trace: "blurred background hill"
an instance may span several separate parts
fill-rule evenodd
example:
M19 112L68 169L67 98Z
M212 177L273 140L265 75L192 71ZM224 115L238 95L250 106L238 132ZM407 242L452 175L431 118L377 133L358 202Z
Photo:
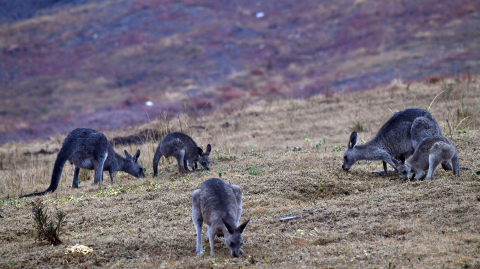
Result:
M161 0L73 0L28 0L22 1L0 0L0 143L16 140L27 140L67 132L76 127L89 127L101 130L108 130L136 125L152 120L165 111L201 114L216 110L227 113L259 100L278 98L301 98L319 94L330 96L345 92L369 90L398 79L407 83L422 80L441 80L445 77L467 77L480 71L480 0L463 1L351 0L297 1L277 0L273 1Z

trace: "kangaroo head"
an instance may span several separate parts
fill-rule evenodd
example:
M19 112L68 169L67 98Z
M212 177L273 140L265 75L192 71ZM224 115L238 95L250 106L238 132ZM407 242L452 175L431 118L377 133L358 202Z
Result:
M237 257L241 254L243 254L241 250L242 240L242 235L241 235L249 221L250 220L248 220L239 226L238 228L230 225L222 218L222 220L228 231L228 234L224 234L225 240L226 243L230 250L230 254L235 257Z
M198 149L198 162L207 170L209 170L209 163L210 165L209 155L211 151L211 146L209 143L207 146L207 150L205 153L199 146Z
M349 140L348 147L345 151L343 160L342 169L347 170L348 170L355 164L357 160L356 155L356 150L355 146L356 146L358 140L357 133L354 131L351 135Z
M395 165L398 172L404 179L408 179L408 175L410 174L411 170L411 166L405 163L405 159L402 155L402 157L400 157L400 161L394 158L391 158L392 161Z
M125 149L124 153L125 153L126 160L124 164L124 171L128 173L137 178L141 178L145 177L144 171L142 166L138 163L138 159L140 155L140 150L137 150L137 153L132 157Z

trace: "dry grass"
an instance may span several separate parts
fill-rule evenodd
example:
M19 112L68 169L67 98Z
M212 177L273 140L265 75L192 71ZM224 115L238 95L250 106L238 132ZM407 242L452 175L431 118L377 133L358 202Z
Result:
M152 161L156 143L117 148L117 152L142 150L140 161L146 168L147 179L135 180L123 173L117 173L115 184L91 185L92 172L85 173L83 178L90 178L81 189L70 189L72 170L68 163L65 167L60 186L55 193L44 196L51 213L61 209L69 215L62 238L63 244L56 246L35 242L34 225L27 200L12 199L13 195L45 189L49 183L55 155L24 156L24 151L35 152L43 148L49 151L59 148L64 137L28 144L10 143L1 147L0 195L2 222L0 233L0 267L131 267L135 268L156 267L202 268L252 266L292 268L302 266L372 268L404 267L425 268L480 266L479 177L473 179L471 171L462 170L459 178L439 168L432 182L403 183L372 175L370 171L382 169L379 162L359 162L348 173L341 170L342 153L354 123L360 122L369 128L360 134L359 140L369 140L394 111L413 106L428 108L435 96L443 90L442 83L405 85L396 80L388 87L361 93L352 93L328 98L319 96L304 100L282 100L264 101L230 114L217 113L199 118L182 118L169 122L171 130L186 129L200 145L213 144L211 170L179 175L174 160L161 161L158 177L152 178ZM216 244L217 256L195 256L195 232L191 217L191 193L206 179L219 176L220 171L223 179L242 187L244 208L241 221L252 218L244 233L244 256L236 259L229 256L227 247L218 238ZM430 110L445 133L457 147L461 157L461 165L480 171L478 153L480 140L478 106L480 95L478 77L469 82L458 80L454 89L448 96L440 95L431 106ZM93 248L94 252L83 257L65 255L65 247L80 244ZM106 134L110 137L135 133L151 125ZM468 118L463 121L457 109L462 108L469 110ZM297 216L293 221L281 222L280 217ZM165 122L151 123L157 128L165 128ZM292 147L302 147L300 151L292 151ZM318 141L323 145L314 149Z

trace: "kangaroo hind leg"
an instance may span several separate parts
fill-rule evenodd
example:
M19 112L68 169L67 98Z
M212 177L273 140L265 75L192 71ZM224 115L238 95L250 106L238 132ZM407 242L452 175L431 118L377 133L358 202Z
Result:
M184 166L185 149L180 149L175 155L175 157L177 160L178 165L179 173L186 173L187 171Z
M196 254L200 254L203 253L202 242L202 231L203 217L201 213L200 204L200 189L196 189L192 194L192 220L194 224L196 231L197 236L196 245Z
M79 185L79 174L80 168L74 165L73 166L74 170L74 174L72 184L71 188L72 187L73 188L77 188L81 187Z
M105 152L94 164L95 175L94 176L94 184L102 183L103 181L103 170L104 164L108 155L108 152Z
M426 178L426 180L431 180L433 179L433 175L437 167L441 162L437 159L439 158L434 155L435 154L430 154L429 157L429 165L428 172ZM442 166L444 163L445 162L442 162Z
M453 174L458 176L459 174L459 170L463 168L461 166L460 168L459 161L459 157L457 152L453 157L451 161L452 161L453 169L452 169Z

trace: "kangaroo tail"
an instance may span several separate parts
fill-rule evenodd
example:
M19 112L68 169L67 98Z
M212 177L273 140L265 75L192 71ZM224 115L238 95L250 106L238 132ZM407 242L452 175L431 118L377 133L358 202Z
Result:
M19 198L27 197L43 195L49 192L54 192L57 188L60 181L63 168L68 158L66 153L67 153L63 146L58 154L54 165L50 186L45 191L34 193L22 196Z
M153 160L153 169L154 175L152 176L157 176L158 174L158 164L162 156L161 149L160 145L159 145L156 150Z

